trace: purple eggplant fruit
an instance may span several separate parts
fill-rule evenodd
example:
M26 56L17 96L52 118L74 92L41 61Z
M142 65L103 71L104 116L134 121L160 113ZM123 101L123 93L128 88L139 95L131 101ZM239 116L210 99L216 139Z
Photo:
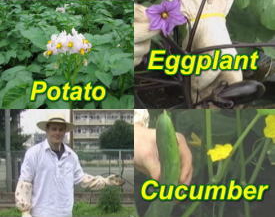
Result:
M195 105L203 105L203 106L211 102L212 103L217 106L221 108L232 108L236 105L248 103L255 100L259 98L264 94L265 90L265 86L260 82L253 80L247 80L228 85L227 83L223 82L222 81L221 85L214 90L213 91L211 95Z

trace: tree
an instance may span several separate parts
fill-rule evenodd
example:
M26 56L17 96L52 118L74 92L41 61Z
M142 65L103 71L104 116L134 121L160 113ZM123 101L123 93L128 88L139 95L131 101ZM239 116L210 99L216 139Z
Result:
M25 110L21 110L18 109L10 110L10 136L11 134L10 143L10 150L14 152L11 153L11 159L8 159L5 150L6 152L5 141L5 110L1 109L0 110L0 129L2 129L0 132L0 157L2 158L6 158L6 163L11 166L11 174L7 173L6 177L8 178L7 180L11 179L12 183L11 184L12 189L8 186L7 185L8 189L9 190L15 190L16 183L18 176L18 158L23 158L22 153L16 152L13 151L23 150L23 148L22 144L28 140L29 136L30 135L23 135L21 134L22 130L20 127L20 113Z
M133 149L134 143L133 129L133 125L130 124L122 120L117 120L109 129L103 132L100 136L99 140L101 149Z
M134 143L134 130L133 125L130 124L122 120L117 120L109 129L105 131L101 134L99 140L101 150L102 149L133 149ZM128 154L123 152L122 151L122 165L121 176L122 176L124 169L124 160L125 156L123 155ZM110 152L105 153L109 156L109 161L110 159Z
M27 135L23 135L21 134L22 130L20 127L20 113L25 110L13 109L10 113L11 117L11 121L10 125L11 129L11 151L22 150L23 148L22 144L27 141L27 139L30 137ZM0 131L0 151L5 151L5 130L4 132L5 126L5 111L6 110L0 109L0 129L4 129Z

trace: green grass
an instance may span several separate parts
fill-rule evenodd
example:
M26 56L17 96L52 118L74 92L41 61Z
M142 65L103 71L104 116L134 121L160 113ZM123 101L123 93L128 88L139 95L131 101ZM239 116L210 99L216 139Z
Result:
M12 208L8 209L0 210L0 217L20 217L21 215L21 213L15 208Z
M137 217L137 216L134 205L133 207L122 207L122 208L119 212L115 213L111 213L109 214L103 213L100 209L95 206L97 205L91 205L87 203L83 202L76 202L73 209L73 217ZM0 210L0 217L20 217L21 215L21 213L15 208L9 208L11 209Z
M113 213L107 214L102 212L97 206L88 204L84 202L79 202L74 205L73 214L74 217L137 217L137 215L134 207L122 207L117 213Z

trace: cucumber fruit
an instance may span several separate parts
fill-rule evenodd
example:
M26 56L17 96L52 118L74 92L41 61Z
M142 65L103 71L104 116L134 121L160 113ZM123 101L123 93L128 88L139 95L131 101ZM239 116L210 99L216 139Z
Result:
M165 110L158 118L156 125L156 139L158 150L161 167L161 171L160 184L170 184L177 185L180 177L180 159L177 139L175 130L172 122L169 116ZM158 199L152 202L144 217L170 217L174 205L174 201L161 201Z

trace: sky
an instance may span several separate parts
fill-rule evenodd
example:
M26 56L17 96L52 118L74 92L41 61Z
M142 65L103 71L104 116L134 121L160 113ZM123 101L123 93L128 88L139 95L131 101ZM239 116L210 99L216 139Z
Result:
M36 125L36 123L40 121L44 121L48 120L51 116L52 115L58 115L63 114L65 117L67 122L68 120L69 122L69 109L28 109L30 110L26 110L20 114L21 124L22 129L24 134L32 134L36 132L41 133L42 131Z

